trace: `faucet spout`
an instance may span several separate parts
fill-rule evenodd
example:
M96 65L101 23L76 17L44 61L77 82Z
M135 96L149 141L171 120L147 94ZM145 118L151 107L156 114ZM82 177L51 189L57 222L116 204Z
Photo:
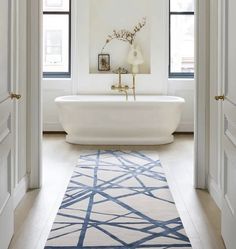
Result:
M128 101L128 94L127 90L123 89L119 91L123 93L124 93L126 97L126 101Z
M113 85L111 86L111 90L115 90L121 93L124 93L126 97L126 100L128 100L128 94L129 86L120 84L121 85L117 84L119 85Z

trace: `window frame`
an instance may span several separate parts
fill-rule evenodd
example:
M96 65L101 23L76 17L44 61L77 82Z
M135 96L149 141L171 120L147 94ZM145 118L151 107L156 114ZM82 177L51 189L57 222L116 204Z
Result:
M69 33L69 38L68 45L69 43L68 50L68 72L43 72L43 78L71 78L71 66L72 68L71 61L71 39L71 32L72 28L71 21L71 1L73 0L69 0L69 11L43 11L43 16L46 15L68 15L69 20L68 25L69 25L68 29Z
M195 11L171 11L171 0L169 0L169 57L168 74L169 78L182 78L193 79L194 77L194 73L188 72L190 73L180 72L172 72L171 69L171 37L172 39L171 32L171 17L174 15L195 15Z

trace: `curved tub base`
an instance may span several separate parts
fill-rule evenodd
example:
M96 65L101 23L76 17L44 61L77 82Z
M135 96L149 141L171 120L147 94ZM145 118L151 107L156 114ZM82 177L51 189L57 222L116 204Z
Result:
M174 141L173 133L175 132L181 119L181 115L185 101L183 98L172 96L142 95L138 95L135 102L134 100L125 101L123 95L76 95L74 96L64 96L56 98L55 102L59 110L59 118L64 130L68 135L66 141L72 144L91 145L159 145L171 143Z
M66 141L69 143L73 144L88 145L160 145L172 143L174 140L174 136L172 135L164 137L159 137L153 138L155 137L148 138L150 137L142 138L121 138L123 137L117 138L103 138L105 137L100 138L82 137L70 135L66 135Z

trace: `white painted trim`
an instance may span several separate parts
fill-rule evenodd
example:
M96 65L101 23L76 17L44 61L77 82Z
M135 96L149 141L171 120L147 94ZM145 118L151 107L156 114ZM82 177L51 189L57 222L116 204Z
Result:
M226 61L226 9L226 1L224 0L219 0L218 8L219 12L218 14L219 16L219 25L218 36L219 42L218 46L219 52L218 77L218 95L226 94L224 92L225 87ZM223 143L224 131L223 127L224 122L223 107L223 103L221 103L218 116L219 116L220 130L219 139L218 143L221 145L219 149L221 149L219 153L218 158L220 165L218 169L219 178L218 181L219 181L221 190L223 196L223 190L224 186L223 185L224 181L223 176L224 176L223 171L224 159L223 148L222 150Z
M41 79L42 75L41 50L42 28L41 24L42 12L42 1L34 0L28 2L28 52L29 50L28 57L28 93L27 128L28 132L27 141L27 159L28 171L30 174L30 179L29 188L37 188L41 187L42 181L41 151L42 141L42 131L41 96Z
M72 89L71 89L73 94L78 94L78 82L79 74L78 65L79 51L79 47L78 42L80 37L79 36L79 32L78 28L77 23L79 23L79 15L74 13L79 13L79 1L77 0L72 0L71 3L72 12L71 21L71 44L72 54L73 54L71 63L72 67L71 70Z
M11 25L12 29L11 34L11 75L12 87L11 91L17 93L21 94L22 98L18 101L13 101L14 119L14 123L13 121L14 129L13 141L14 147L14 188L17 186L21 176L22 178L26 172L26 159L25 161L26 153L26 127L26 111L27 91L26 87L27 81L27 66L26 62L27 36L27 29L26 25L27 17L27 0L12 0L11 5Z
M18 47L19 41L18 43L19 35L19 27L18 25L19 19L18 15L19 11L18 1L12 0L11 3L11 91L14 92L18 92L16 88L17 87L19 83L18 75ZM17 183L18 177L18 145L18 121L18 105L15 101L13 104L13 115L14 119L13 124L13 129L14 133L13 138L14 139L13 144L14 158L13 156L14 163L13 161L14 166L13 175L14 180L13 183L13 189L14 189Z
M58 123L54 122L56 123L51 123L47 122L43 124L43 131L47 131L51 132L49 131L56 132L54 131L58 132L57 131L59 132L64 131L64 130L59 122Z
M209 192L212 197L216 203L219 208L221 209L222 205L222 193L220 187L219 189L219 184L217 184L213 178L209 175L208 180L208 186Z
M222 60L222 39L224 36L222 33L222 19L222 0L217 0L215 1L211 1L210 20L211 18L210 25L210 78L210 126L211 130L209 132L210 139L209 150L209 165L208 188L210 193L217 204L220 208L221 204L220 201L222 189L221 176L222 175L221 168L221 148L222 144L221 137L221 131L223 126L222 109L222 101L215 101L214 96L223 94L222 85L223 80L222 77L222 71L223 67Z
M192 122L181 122L179 126L176 131L177 132L194 132L194 123Z
M207 179L209 163L209 97L209 1L203 0L196 0L196 13L195 17L196 23L196 50L195 55L196 59L195 86L196 84L195 99L195 158L194 162L195 166L195 174L194 178L195 182L195 187L205 189L207 188Z
M29 177L27 174L17 185L14 190L13 195L13 203L14 209L18 206L21 200L22 200L28 189L29 183Z

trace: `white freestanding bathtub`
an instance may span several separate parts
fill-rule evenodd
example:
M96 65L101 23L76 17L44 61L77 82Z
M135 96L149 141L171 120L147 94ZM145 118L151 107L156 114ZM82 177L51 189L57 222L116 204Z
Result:
M73 96L65 96L56 98L55 101L58 107L60 121L64 129L67 134L66 141L73 144L128 145L154 145L170 143L174 140L173 134L177 128L181 119L181 115L185 100L179 97L165 96L138 96L136 101L130 96L129 101L125 101L125 96L121 95L77 95Z

